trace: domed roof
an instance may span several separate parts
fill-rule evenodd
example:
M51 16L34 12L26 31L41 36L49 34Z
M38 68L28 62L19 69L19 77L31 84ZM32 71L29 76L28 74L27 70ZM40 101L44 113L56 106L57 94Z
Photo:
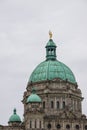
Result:
M56 79L54 78L59 78L63 80L68 80L69 82L76 83L76 82L73 72L68 68L70 67L68 67L64 64L61 62L56 60L52 61L53 60L47 60L49 61L45 61L39 64L32 73L30 77L29 82L32 82L30 81L35 82L42 81Z
M68 66L67 66L63 63L57 60L56 57L56 45L51 38L50 40L49 38L49 40L46 46L46 60L40 63L34 70L31 75L29 79L29 82L37 82L41 81L52 80L56 78L59 78L63 80L66 80L72 83L76 83L75 77L73 73ZM52 36L52 33L50 33L50 37L51 35L50 39Z
M52 46L56 47L56 44L52 41L54 40L50 39L47 44L46 47L48 47Z
M38 103L39 102L40 103L41 102L41 98L36 94L36 91L33 87L32 92L32 93L27 99L27 103L36 103L34 102Z
M16 109L14 109L13 114L9 119L9 123L12 122L21 122L21 121L20 117L16 114Z

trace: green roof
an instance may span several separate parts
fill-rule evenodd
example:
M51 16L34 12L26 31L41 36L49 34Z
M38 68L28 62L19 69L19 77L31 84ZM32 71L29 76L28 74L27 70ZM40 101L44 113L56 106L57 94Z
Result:
M55 46L56 48L56 45L51 38L47 43L46 47Z
M27 99L27 103L36 103L34 102L38 103L39 102L40 103L41 102L41 98L36 94L36 91L33 87L32 93Z
M12 122L21 122L21 121L20 117L16 114L16 109L13 110L13 114L9 119L9 123Z
M62 62L55 60L56 61L47 60L49 61L45 61L39 64L32 73L30 77L29 82L32 82L30 81L35 82L48 80L52 80L56 78L59 78L63 80L68 80L69 82L76 83L76 82L73 72L68 68L70 67L68 67L64 64Z
M73 73L68 66L67 66L63 63L57 60L56 59L56 44L52 41L54 40L50 39L47 44L46 47L46 60L40 63L34 70L31 75L29 79L29 82L37 82L41 81L52 80L56 78L58 78L66 81L66 80L72 83L76 83L75 77Z

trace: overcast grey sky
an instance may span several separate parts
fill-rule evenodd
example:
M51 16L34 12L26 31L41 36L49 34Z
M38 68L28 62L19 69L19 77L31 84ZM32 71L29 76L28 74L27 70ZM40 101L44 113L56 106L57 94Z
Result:
M50 29L53 33L53 39L57 46L57 59L69 66L75 75L79 87L82 91L82 96L85 98L83 102L83 113L87 115L87 0L0 0L0 124L6 125L10 117L15 106L18 114L23 120L23 105L21 101L23 96L23 92L26 90L26 86L30 75L34 68L41 62L45 59L45 46L49 39L48 33Z

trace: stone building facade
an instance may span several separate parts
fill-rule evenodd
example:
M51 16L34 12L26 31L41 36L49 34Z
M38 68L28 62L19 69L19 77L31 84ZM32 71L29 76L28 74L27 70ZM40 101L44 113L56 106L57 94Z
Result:
M70 68L65 65L65 64L61 62L56 59L56 45L52 39L52 35L50 32L50 38L46 46L46 60L40 63L31 74L30 78L23 96L23 100L22 100L24 107L24 120L25 121L21 122L20 118L16 113L16 109L13 114L10 118L8 124L8 126L0 126L0 130L87 130L87 120L86 115L82 114L82 101L83 99L81 91L78 86L74 75Z

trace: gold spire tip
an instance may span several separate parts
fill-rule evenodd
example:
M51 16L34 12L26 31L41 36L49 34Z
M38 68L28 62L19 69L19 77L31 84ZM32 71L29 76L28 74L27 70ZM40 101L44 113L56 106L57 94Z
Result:
M52 37L52 33L53 32L49 31L49 36L51 40Z

